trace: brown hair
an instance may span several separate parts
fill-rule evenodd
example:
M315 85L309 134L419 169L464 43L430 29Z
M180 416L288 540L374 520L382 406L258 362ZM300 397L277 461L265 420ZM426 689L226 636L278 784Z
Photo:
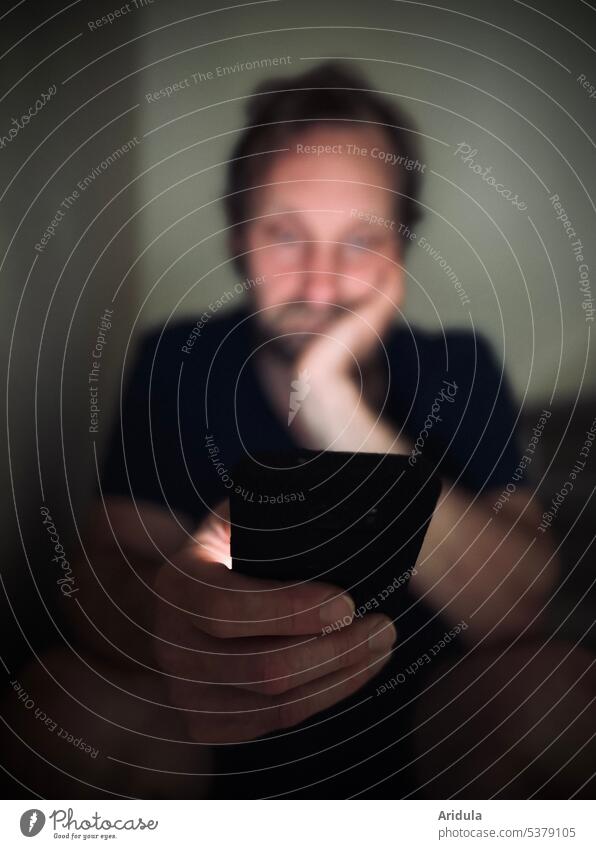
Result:
M250 218L250 189L259 184L272 161L265 152L286 146L289 139L320 123L332 121L359 126L371 125L382 129L394 154L410 161L418 161L418 148L415 128L401 110L371 89L363 76L344 63L331 61L293 77L282 77L267 81L256 88L249 102L247 125L234 148L228 169L224 203L229 227L229 242L235 254L241 241L244 222ZM395 188L396 218L411 230L420 217L420 208L417 201L420 189L420 175L416 169L399 168ZM242 276L246 275L245 257L240 253L233 262Z

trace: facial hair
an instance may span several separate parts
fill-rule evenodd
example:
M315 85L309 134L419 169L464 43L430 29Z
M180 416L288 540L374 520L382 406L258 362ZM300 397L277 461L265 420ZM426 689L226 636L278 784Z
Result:
M314 334L324 332L325 328L333 317L337 316L342 312L341 308L333 305L317 313L322 319L314 325L309 325L309 320L313 314L313 309L310 305L303 303L283 305L275 309L274 321L265 322L254 316L253 323L253 335L256 341L260 344L266 343L269 352L287 364L293 362L299 354L312 340ZM287 331L283 331L284 318L289 312L292 316L294 329ZM305 329L300 329L300 318L306 319L306 325Z

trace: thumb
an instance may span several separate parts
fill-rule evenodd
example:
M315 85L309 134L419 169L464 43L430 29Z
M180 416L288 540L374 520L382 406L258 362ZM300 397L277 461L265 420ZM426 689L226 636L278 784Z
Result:
M231 555L230 551L231 543L230 508L228 497L214 506L199 524L193 536L193 547L199 546L202 561L209 563L222 563L231 569Z

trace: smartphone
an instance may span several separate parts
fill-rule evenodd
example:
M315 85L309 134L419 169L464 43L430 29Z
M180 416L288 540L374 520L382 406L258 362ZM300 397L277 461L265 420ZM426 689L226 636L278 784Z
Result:
M243 458L232 471L234 485L230 492L231 541L232 568L250 576L299 583L306 580L320 580L340 586L353 597L358 615L374 612L385 613L395 621L405 609L407 601L403 591L413 573L425 534L441 491L442 482L429 465L417 457L414 464L404 455L299 450L285 453L261 453Z

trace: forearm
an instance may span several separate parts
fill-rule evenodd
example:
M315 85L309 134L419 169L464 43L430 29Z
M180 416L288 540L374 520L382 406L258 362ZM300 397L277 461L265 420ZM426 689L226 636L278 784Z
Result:
M464 620L469 624L469 636L495 639L520 633L528 626L530 631L540 627L539 613L557 577L558 562L549 539L537 534L536 525L522 516L524 509L534 519L537 511L520 497L517 511L495 514L492 509L492 496L473 496L445 481L443 491L429 527L420 556L416 574L412 579L412 590L425 597L453 623Z
M490 635L494 639L523 630L537 615L547 594L556 579L558 565L549 539L537 533L531 521L539 512L522 498L514 499L510 510L493 513L491 496L478 497L468 494L464 489L444 480L443 490L428 529L416 572L411 581L412 591L422 596L451 622L466 621L469 627L466 633L473 637ZM327 397L321 392L315 392L302 420L313 448L321 449L409 454L412 443L396 432L391 424L375 415L357 395L354 389L344 388L344 392Z

